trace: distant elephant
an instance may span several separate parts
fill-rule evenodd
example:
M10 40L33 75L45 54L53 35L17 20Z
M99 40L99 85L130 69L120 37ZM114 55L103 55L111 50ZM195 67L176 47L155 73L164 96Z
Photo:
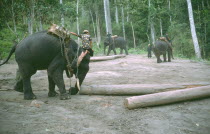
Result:
M23 40L18 44L14 45L6 61L0 64L0 66L6 63L15 51L15 58L18 65L21 78L22 79L18 80L14 88L15 90L20 92L24 92L24 99L29 100L37 98L32 91L31 82L31 76L36 73L37 70L47 70L48 75L49 89L48 96L53 97L58 94L55 90L55 84L59 88L60 96L60 100L69 99L71 94L75 95L79 91L79 87L82 83L85 77L89 70L90 55L86 54L82 60L79 65L77 65L78 57L82 52L83 50L75 41L71 39L65 43L65 49L61 50L61 40L53 35L48 34L46 30L41 32L38 32L29 36ZM70 72L75 75L75 77L79 79L76 83L75 87L71 87L69 93L66 92L63 75L64 69L68 77ZM69 60L71 67L71 71L68 70L67 63ZM65 59L63 52L68 50L66 54L66 58Z
M152 47L153 52L157 59L157 63L161 63L162 61L160 57L162 55L163 55L164 61L165 63L166 61L166 53L168 56L168 62L171 62L172 50L170 44L171 46L170 42L162 41L163 40L158 40L154 43L156 44Z
M105 37L104 44L104 56L106 52L106 48L108 45L108 48L107 57L112 49L113 50L115 55L117 54L115 48L120 48L120 54L124 53L123 52L124 49L127 56L128 55L127 44L127 43L124 39L123 37L114 37L116 38L111 37L107 37L106 39Z

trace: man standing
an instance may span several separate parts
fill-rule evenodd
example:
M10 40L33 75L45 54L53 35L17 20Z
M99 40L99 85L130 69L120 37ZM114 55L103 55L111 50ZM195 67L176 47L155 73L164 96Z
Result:
M79 35L73 32L70 32L71 34L77 36L82 39L82 47L85 51L85 56L88 52L90 55L91 56L93 56L92 43L92 39L90 35L88 30L84 30L83 32L84 33Z
M152 52L152 47L149 43L148 45L148 49L147 47L148 54L148 58L151 58L152 57L151 50Z

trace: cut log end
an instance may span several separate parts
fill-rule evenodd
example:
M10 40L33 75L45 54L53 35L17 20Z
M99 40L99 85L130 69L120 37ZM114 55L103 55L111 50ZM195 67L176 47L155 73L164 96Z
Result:
M124 105L127 109L129 105L128 106L128 102L129 104L128 99L125 99L124 101Z

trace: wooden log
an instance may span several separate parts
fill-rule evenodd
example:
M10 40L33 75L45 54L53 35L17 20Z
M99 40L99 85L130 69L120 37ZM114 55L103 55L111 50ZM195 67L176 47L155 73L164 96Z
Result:
M80 92L78 93L85 95L140 95L156 93L161 92L173 90L178 89L182 89L187 87L186 85L182 85L168 84L126 84L122 85L100 85L82 86Z
M203 98L206 97L210 97L210 85L206 86L204 86L192 88L176 90L174 91L170 91L159 93L151 94L147 95L130 97L125 99L124 102L125 107L129 109L133 109L143 107L154 106L167 104L190 100Z
M127 55L115 55L111 56L103 56L95 57L91 57L90 61L93 62L100 61L111 60L119 58L122 58L126 56Z

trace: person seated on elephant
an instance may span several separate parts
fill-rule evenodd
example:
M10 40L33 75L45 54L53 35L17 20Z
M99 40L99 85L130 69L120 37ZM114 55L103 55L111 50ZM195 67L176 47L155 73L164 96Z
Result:
M147 48L148 54L148 58L151 58L152 56L151 51L152 53L152 45L150 44L149 43Z
M92 48L92 39L90 35L88 30L84 30L83 33L84 34L77 34L73 32L70 32L71 34L76 36L82 39L82 47L84 50L84 54L85 56L88 52L90 55L91 56L93 56L93 52L94 52Z
M113 40L117 38L118 36L119 35L114 35L112 36Z

